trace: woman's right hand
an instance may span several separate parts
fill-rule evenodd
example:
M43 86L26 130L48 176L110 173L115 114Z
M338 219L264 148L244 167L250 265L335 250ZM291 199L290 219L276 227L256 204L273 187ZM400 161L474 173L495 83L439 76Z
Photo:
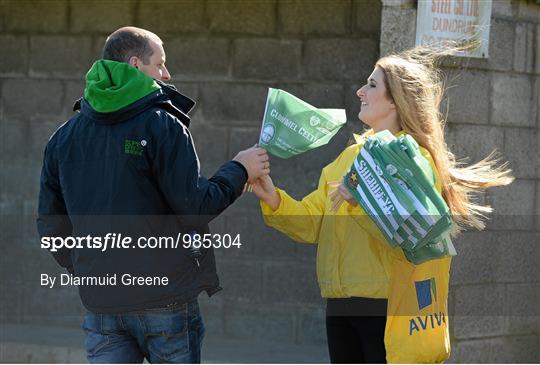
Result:
M278 194L271 178L269 175L264 175L255 180L251 184L252 190L258 198L268 204L272 210L276 210L279 206L281 201L279 194Z

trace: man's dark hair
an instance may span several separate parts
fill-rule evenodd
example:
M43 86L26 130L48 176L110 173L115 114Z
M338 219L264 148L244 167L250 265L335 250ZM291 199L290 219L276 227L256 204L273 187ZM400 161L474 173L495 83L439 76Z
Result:
M102 58L119 62L129 63L129 59L134 56L138 57L144 64L148 64L153 53L149 40L152 40L162 45L161 39L155 34L142 28L132 27L123 27L112 33L106 40L102 53Z

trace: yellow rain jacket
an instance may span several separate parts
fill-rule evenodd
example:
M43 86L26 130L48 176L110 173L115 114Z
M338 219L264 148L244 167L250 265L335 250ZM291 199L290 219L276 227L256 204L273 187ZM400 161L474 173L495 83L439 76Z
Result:
M318 188L299 202L278 187L277 191L281 198L280 206L274 211L265 203L261 201L261 207L265 223L297 241L307 243L318 243L317 254L317 275L322 297L329 298L363 297L370 298L388 298L391 268L392 262L396 255L405 261L404 255L400 248L392 249L369 217L359 205L354 207L345 202L335 213L331 211L332 203L329 196L333 185L342 181L363 146L363 140L355 135L357 143L347 148L331 163L323 169L320 178ZM437 171L428 150L421 147L421 153L430 161L433 171ZM442 191L438 177L436 183L437 191ZM396 135L402 135L403 131Z

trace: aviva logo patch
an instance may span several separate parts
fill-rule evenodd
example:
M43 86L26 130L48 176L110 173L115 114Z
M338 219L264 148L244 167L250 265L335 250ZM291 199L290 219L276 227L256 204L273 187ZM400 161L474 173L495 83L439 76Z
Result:
M434 277L426 280L420 281L415 281L415 285L418 305L419 309L421 310L431 305L436 298L436 286Z
M131 140L126 139L124 145L124 150L125 154L129 154L138 156L142 156L143 154L143 148L146 144L146 141L144 140L139 141Z
M434 313L422 316L412 317L409 321L409 336L429 329L433 329L446 326L446 317L444 312L440 311L439 313ZM415 281L415 286L418 306L420 310L430 306L436 301L437 293L435 277L421 281Z
M415 332L419 333L422 331L430 329L434 329L439 327L446 326L445 312L438 312L440 313L435 313L421 317L420 315L415 318L411 318L409 322L409 337L416 333Z

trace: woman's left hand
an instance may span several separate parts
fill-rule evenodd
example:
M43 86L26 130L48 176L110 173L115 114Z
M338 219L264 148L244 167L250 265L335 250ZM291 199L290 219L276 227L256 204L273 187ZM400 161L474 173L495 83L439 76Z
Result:
M334 212L338 210L342 203L345 201L354 207L358 204L357 202L349 191L342 182L337 186L337 188L330 195L333 204L332 209Z

